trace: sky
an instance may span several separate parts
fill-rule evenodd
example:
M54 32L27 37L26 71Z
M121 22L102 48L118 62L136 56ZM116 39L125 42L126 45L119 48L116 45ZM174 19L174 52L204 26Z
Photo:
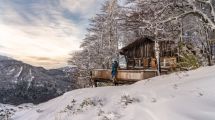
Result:
M86 32L86 28L88 25L88 19L92 17L97 13L98 13L102 3L105 0L0 0L0 55L8 56L36 66L41 66L47 68L55 68L62 67L67 65L67 61L70 56L69 53L80 50L79 46Z

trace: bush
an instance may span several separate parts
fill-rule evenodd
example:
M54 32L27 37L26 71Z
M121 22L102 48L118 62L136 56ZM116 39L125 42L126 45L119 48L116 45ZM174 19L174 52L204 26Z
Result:
M197 56L195 55L195 51L194 51L190 48L186 47L188 46L182 43L180 43L179 47L180 51L179 60L178 67L182 69L189 70L196 69L200 67L199 61Z

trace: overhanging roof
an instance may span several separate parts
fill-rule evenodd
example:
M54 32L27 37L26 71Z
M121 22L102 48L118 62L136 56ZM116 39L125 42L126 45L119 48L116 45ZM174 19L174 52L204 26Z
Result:
M135 40L135 41L124 47L120 50L120 54L122 54L122 55L127 51L139 45L145 43L143 42L149 41L153 42L154 40L154 38L152 37L142 37Z

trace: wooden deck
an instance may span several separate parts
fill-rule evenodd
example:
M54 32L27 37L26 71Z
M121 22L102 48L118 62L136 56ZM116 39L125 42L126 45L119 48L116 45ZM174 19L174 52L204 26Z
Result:
M116 79L115 84L127 84L134 83L138 81L150 78L157 76L157 70L153 70L147 69L149 70L118 70L118 73ZM92 71L92 79L96 87L96 83L99 82L114 82L112 81L111 70L105 69L96 69ZM163 74L167 74L167 70L163 70L162 73Z

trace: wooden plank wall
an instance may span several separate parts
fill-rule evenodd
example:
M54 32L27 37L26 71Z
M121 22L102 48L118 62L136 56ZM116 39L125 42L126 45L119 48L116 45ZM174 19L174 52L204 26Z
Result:
M126 56L128 69L143 69L152 68L156 69L157 65L157 63L155 57L154 46L154 42L150 41L146 41L146 42L139 44L128 50L125 55ZM174 57L175 55L175 51L173 46L172 48L173 43L168 41L163 41L165 42L160 42L160 54L161 58L165 58L164 61L165 62L166 57ZM168 59L167 61L169 61Z

